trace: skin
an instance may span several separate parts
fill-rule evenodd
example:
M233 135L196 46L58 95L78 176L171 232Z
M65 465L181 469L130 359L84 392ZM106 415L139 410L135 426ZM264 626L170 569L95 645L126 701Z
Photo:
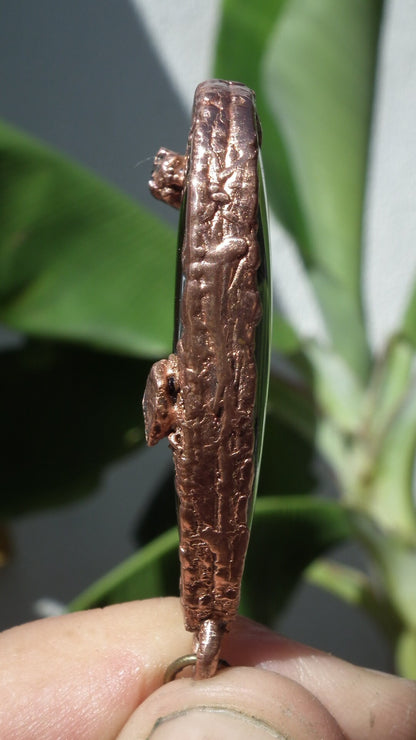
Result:
M258 737L313 738L361 740L377 739L416 740L416 683L354 666L327 654L288 640L249 620L240 617L224 641L223 656L234 667L225 669L211 679L200 681L183 678L162 686L165 667L179 656L191 651L192 636L184 631L180 605L177 599L155 599L37 621L8 630L0 635L0 737L4 740L56 740L60 738L99 740L175 737L204 737L205 722L211 722L208 737ZM155 722L162 717L172 718L154 730ZM242 735L240 720L253 734ZM220 729L214 733L215 722Z

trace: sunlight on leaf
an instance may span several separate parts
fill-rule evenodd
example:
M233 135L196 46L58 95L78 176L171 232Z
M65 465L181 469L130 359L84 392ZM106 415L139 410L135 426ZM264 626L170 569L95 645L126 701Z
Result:
M334 346L362 378L367 373L369 358L361 304L360 270L361 266L362 219L368 142L382 1L374 0L364 3L357 0L323 0L274 2L261 0L254 5L246 0L225 0L217 53L216 72L225 77L241 79L255 89L263 128L264 157L270 203L277 215L296 240L321 306Z
M336 4L329 0L307 3L291 0L286 5L269 39L263 62L263 79L267 97L286 146L307 229L307 240L298 235L298 242L322 307L334 344L361 375L366 368L367 352L360 306L360 281L362 221L368 141L381 4L377 1L364 3L353 0L342 0Z
M126 196L32 139L1 123L0 128L0 182L2 194L0 244L0 320L9 326L32 335L80 341L120 352L149 357L160 355L170 349L174 292L174 274L176 258L175 239L171 230Z

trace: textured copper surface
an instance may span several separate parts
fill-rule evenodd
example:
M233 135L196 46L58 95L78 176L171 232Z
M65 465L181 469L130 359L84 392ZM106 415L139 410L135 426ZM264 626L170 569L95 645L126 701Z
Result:
M179 511L181 579L181 596L187 629L196 633L197 677L212 675L216 668L222 635L236 615L240 596L240 586L249 536L248 520L253 488L255 431L254 412L256 389L255 332L261 316L261 306L257 283L257 271L260 265L260 251L257 238L259 133L253 92L241 84L215 80L199 84L195 94L192 124L185 158L172 153L157 155L151 189L159 197L177 207L183 195L178 183L181 179L186 192L179 323L175 354L155 364L150 372L143 403L148 444L153 444L168 434L174 457Z

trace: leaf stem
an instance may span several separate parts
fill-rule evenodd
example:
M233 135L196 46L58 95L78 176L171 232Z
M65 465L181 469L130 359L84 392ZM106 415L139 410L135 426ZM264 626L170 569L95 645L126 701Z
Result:
M372 617L393 645L402 630L403 626L397 614L388 601L375 591L369 578L366 574L352 567L326 559L321 558L314 561L304 572L304 576L308 582L325 590L352 606L360 607Z

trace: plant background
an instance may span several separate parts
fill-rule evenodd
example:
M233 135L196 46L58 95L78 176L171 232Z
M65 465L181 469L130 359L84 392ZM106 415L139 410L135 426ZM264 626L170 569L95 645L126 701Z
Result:
M209 75L219 3L172 2L112 2L108 0L75 0L63 8L50 0L20 0L2 11L0 27L0 116L69 154L121 188L173 224L178 216L151 199L146 189L151 156L161 144L183 150L194 86ZM137 453L108 469L94 496L69 507L21 517L10 526L16 556L0 574L0 628L34 617L33 602L46 595L65 602L136 548L133 536L134 523L145 508L168 457L165 449ZM415 4L403 0L387 4L375 121L366 220L368 250L365 274L367 303L373 346L377 347L397 322L413 277L416 255L408 252L416 225L414 206L416 151L412 128L416 103L416 52L412 34L416 20ZM389 656L366 618L309 586L301 588L279 625L286 633L359 662L379 668L390 668ZM319 336L323 328L287 239L275 226L272 230L275 255L275 285L279 300L302 330ZM4 332L4 345L20 342L17 336ZM361 556L351 548L339 555L354 560ZM22 466L24 462L24 433L22 429Z

